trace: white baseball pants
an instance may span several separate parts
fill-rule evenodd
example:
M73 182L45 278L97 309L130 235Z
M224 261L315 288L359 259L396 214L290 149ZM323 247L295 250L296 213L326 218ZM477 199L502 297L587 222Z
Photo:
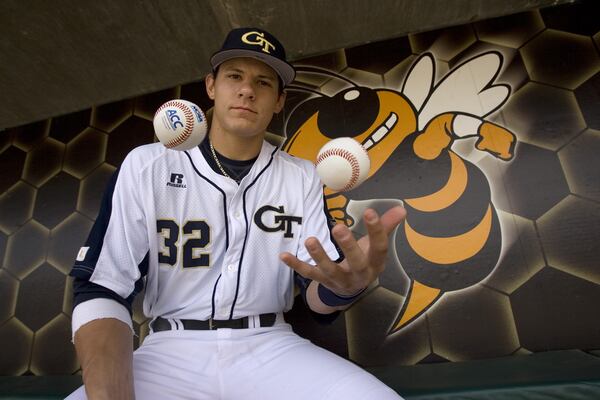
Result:
M280 323L271 328L220 329L213 331L172 330L153 333L146 337L139 349L134 352L134 386L137 400L156 399L217 399L298 400L312 399L375 400L402 399L396 393L370 374L352 363L296 335L287 323ZM69 396L67 400L86 399L84 388L82 387Z

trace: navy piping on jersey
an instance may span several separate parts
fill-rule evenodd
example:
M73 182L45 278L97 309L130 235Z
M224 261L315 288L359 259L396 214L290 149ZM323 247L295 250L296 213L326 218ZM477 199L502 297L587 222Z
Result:
M239 291L240 282L241 278L241 273L242 263L244 255L247 242L248 232L249 234L248 218L246 208L246 195L249 189L257 182L260 177L271 165L273 161L274 155L280 148L276 147L271 154L269 162L266 165L257 175L255 179L247 186L243 193L243 204L244 218L246 226L246 232L243 243L239 262L238 263L238 270L236 288L234 299L231 307L229 319L233 319L233 314Z
M229 229L227 215L227 208L226 195L224 191L215 183L211 181L208 177L204 176L196 167L188 151L184 151L190 161L192 167L197 174L199 176L205 180L222 194L223 198L223 213L225 225L226 238L226 242L225 247L227 251L229 244Z
M111 177L105 189L101 202L101 206L98 215L87 239L85 245L89 247L89 251L84 260L85 264L76 261L69 275L74 277L73 288L74 293L73 304L73 309L79 304L95 298L106 298L115 300L127 308L131 316L132 313L132 304L134 297L144 288L144 277L148 274L149 255L148 251L138 265L138 269L140 272L140 278L135 282L133 292L125 299L113 291L107 288L89 281L93 273L101 251L109 222L112 214L112 200L120 168L119 167Z
M229 244L229 230L227 214L227 200L225 192L215 183L211 181L208 177L204 176L196 167L188 151L184 151L190 161L192 167L197 174L199 176L206 181L216 189L222 194L223 202L223 214L225 226L226 240L225 247L227 251ZM211 303L211 318L214 318L215 312L215 297L216 291L221 275L221 273L215 282L213 289Z
M211 312L211 318L213 318L214 320L215 314L215 298L216 290L218 283L221 278L222 274L219 274L218 278L217 279L213 288L213 290L211 302L212 309Z

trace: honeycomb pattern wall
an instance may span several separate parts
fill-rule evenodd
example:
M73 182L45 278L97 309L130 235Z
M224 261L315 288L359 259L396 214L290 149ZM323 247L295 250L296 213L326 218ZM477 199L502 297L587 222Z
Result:
M398 88L416 56L426 50L435 54L439 77L471 56L492 49L502 52L506 63L498 79L510 84L513 92L506 106L490 119L511 128L518 138L516 158L508 164L483 156L475 161L491 182L498 214L513 241L490 276L475 286L448 294L408 330L388 336L388 324L405 297L406 282L384 275L378 285L332 326L318 331L295 309L290 315L298 330L323 345L364 365L456 361L565 348L600 349L600 323L596 308L600 301L600 172L600 30L599 2L585 1L573 5L550 8L352 48L297 62L329 69L365 86ZM157 106L172 98L186 98L206 110L211 107L200 81L0 132L0 375L44 375L77 373L79 368L70 338L70 321L72 302L70 267L96 216L105 183L133 147L155 141L151 120ZM299 77L300 82L324 93L336 93L340 83L317 76ZM148 331L139 295L133 307L137 346ZM285 112L273 120L269 131L283 135ZM289 112L304 97L291 93L285 110Z

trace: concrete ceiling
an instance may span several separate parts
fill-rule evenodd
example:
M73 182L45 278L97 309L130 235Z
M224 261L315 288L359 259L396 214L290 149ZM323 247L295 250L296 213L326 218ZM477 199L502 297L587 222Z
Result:
M269 0L166 0L144 1L122 0L71 0L43 1L4 0L0 6L0 129L12 127L199 80L209 71L207 59L220 45L229 28L241 26L258 26L272 32L285 44L291 61L339 49L414 33L432 30L569 2L574 0Z

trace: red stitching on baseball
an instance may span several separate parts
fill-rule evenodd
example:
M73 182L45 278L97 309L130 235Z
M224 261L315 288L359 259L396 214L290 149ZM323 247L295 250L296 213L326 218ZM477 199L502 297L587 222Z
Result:
M343 191L347 190L351 188L355 185L358 180L360 171L358 161L354 155L350 152L344 149L334 148L325 151L319 155L316 161L317 166L321 162L326 158L333 155L341 157L345 159L350 163L352 172L351 177L347 185L342 188Z
M191 125L193 125L193 114L185 104L178 102L173 102L180 106L185 108L180 108L183 112L186 120L186 124L184 126L184 131L176 138L169 142L164 146L171 148L181 144L187 140L191 134L192 130Z
M183 112L185 119L184 130L177 137L170 141L164 144L166 148L172 148L177 146L185 142L191 135L194 122L193 114L189 108L186 104L180 101L169 101L163 104L157 111L154 116L164 109L168 107L174 107L179 109Z

